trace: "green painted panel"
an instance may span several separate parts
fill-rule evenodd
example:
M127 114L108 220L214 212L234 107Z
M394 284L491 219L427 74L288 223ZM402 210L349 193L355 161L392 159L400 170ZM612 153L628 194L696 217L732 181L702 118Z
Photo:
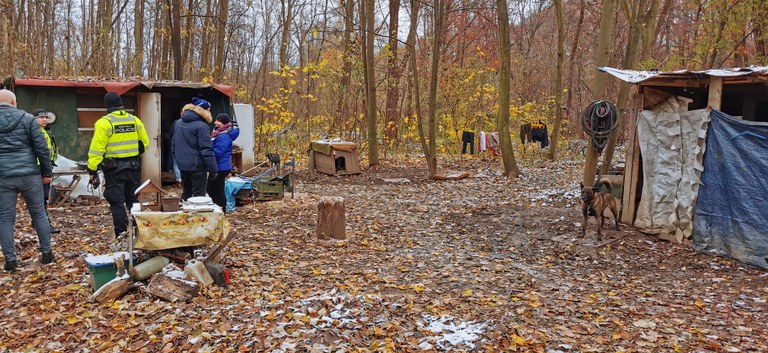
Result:
M18 107L30 112L38 108L43 108L56 114L56 121L51 125L51 130L56 139L59 150L59 155L75 161L87 161L87 153L92 135L91 133L82 133L78 131L77 108L77 102L75 90L71 88L18 86L16 91Z

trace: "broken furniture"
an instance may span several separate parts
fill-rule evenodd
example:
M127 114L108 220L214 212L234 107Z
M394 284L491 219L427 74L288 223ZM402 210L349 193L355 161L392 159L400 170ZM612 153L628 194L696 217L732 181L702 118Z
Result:
M80 182L82 171L78 170L71 170L73 171L55 172L53 174L53 178L50 186L53 188L54 192L49 201L50 207L56 207L70 204L74 205L75 202L71 195ZM54 181L63 176L71 176L72 178L68 184L64 185L53 184Z

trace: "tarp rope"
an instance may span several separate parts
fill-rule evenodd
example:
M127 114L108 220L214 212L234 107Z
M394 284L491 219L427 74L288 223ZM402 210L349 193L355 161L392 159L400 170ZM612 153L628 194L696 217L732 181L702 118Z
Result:
M609 138L617 126L619 114L617 106L608 101L600 100L596 100L588 105L582 114L582 126L585 132L592 137L593 147L599 154L603 150L607 143Z

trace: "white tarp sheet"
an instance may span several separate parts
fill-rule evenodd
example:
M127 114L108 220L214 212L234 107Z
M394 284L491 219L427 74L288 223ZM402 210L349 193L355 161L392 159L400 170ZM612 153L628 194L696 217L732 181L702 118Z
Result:
M638 139L643 160L643 188L634 226L644 233L656 234L661 238L680 243L690 239L692 232L692 217L703 168L702 162L704 153L707 124L709 120L709 112L705 110L686 111L689 99L680 97L673 97L651 110L642 111L638 116L637 129Z

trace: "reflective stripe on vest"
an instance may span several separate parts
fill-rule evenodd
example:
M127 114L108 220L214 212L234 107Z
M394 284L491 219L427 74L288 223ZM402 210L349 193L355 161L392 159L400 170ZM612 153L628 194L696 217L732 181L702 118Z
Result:
M117 117L111 114L104 116L111 122L112 128L107 130L108 138L108 142L106 146L106 150L103 155L106 158L123 158L139 156L139 140L137 131L138 127L134 116L126 113L127 117ZM90 151L88 153L99 154L97 151Z

